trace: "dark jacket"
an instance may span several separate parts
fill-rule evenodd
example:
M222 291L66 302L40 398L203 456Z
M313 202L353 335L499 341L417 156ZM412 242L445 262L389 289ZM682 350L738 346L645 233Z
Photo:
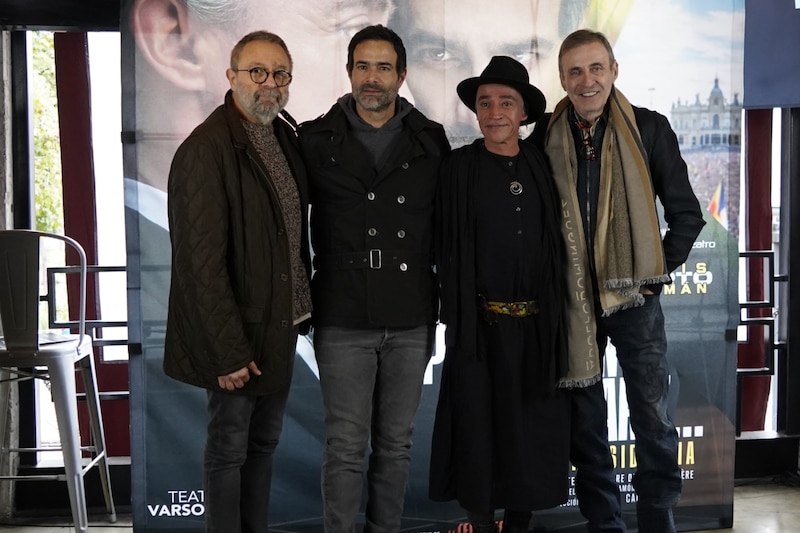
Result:
M700 231L705 224L700 206L689 181L687 167L681 156L676 136L666 117L652 110L633 106L633 111L647 157L654 191L663 207L663 215L667 225L667 230L662 240L667 271L672 272L686 260ZM538 121L534 131L526 140L544 149L546 128L552 114L548 113ZM595 204L591 210L597 210ZM589 195L596 199L597 195Z
M168 209L172 249L172 273L165 345L164 370L171 377L206 389L218 389L217 377L236 371L255 361L263 375L252 377L239 393L264 394L289 387L297 331L293 324L293 288L289 246L280 200L260 156L249 140L229 91L222 106L218 107L178 148L170 170L168 190ZM301 199L301 213L307 212L307 186L304 168L293 129L280 118L273 122L276 134L296 181ZM303 245L303 254L308 266L308 246Z
M388 148L386 163L377 172L362 142L355 139L344 111L337 102L324 116L301 125L298 131L308 169L311 200L311 234L315 273L312 281L313 325L359 328L390 327L394 328L413 327L434 322L436 314L436 296L432 252L433 212L440 160L450 149L442 126L428 119L414 108L403 119L403 129L394 143Z

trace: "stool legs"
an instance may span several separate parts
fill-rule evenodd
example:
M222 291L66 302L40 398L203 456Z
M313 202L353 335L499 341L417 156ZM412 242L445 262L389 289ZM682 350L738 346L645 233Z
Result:
M78 417L76 401L76 393L74 363L71 358L58 358L50 361L48 367L52 392L61 444L66 478L75 530L82 533L86 532L88 528L88 519L87 515L81 458L80 442L78 430Z
M84 467L83 451L81 447L76 390L75 353L68 350L57 356L47 358L46 362L60 439L65 476L56 478L66 480L69 495L70 507L75 529L79 533L88 531L88 515L84 479L85 474L93 467L98 467L109 522L116 522L116 515L110 483L109 468L93 356L89 342L78 348L84 354L77 362L85 392L91 435L91 446L92 456ZM0 368L0 434L0 439L4 439L7 428L7 418L6 414L9 384L8 379L10 372L8 368ZM3 478L11 480L25 478L13 472ZM7 451L14 452L21 451L15 448Z
M95 451L94 455L98 458L99 473L109 522L116 523L115 507L111 490L108 457L105 447L104 429L98 391L96 386L97 382L93 355L89 355L79 362L81 374L85 392L93 444Z

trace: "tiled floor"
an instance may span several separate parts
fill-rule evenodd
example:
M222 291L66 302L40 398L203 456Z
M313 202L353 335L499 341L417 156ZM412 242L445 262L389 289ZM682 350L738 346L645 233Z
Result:
M795 486L754 484L744 484L736 487L734 494L734 522L732 530L723 530L735 533L800 533L800 487Z
M800 487L761 482L743 483L739 482L735 488L734 505L734 525L732 529L724 530L712 530L697 533L725 532L738 533L800 533ZM73 530L69 526L53 521L41 520L34 524L32 520L26 525L0 525L0 530L4 533L65 533ZM121 515L116 525L100 521L92 522L89 529L93 533L128 533L133 531L129 516Z

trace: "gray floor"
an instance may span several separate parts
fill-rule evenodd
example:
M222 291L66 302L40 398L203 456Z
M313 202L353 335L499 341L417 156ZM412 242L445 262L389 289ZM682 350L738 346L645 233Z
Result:
M800 533L800 487L754 482L752 483L739 483L735 489L734 504L734 527L729 530L712 530L715 531L729 531L735 533ZM42 521L41 523L24 525L2 525L0 529L5 533L48 533L73 531L68 525ZM133 531L130 516L119 516L118 522L112 525L99 521L91 523L90 530L94 533L127 533Z

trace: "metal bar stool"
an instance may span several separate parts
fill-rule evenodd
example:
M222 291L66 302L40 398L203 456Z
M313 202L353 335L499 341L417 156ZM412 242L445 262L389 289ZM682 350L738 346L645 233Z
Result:
M98 466L109 522L116 522L116 514L112 496L92 347L92 337L86 334L85 308L87 264L84 249L73 239L60 235L29 230L0 230L0 321L3 335L0 339L0 434L4 439L6 428L6 401L10 381L43 377L50 381L63 458L65 474L52 476L24 475L0 476L0 479L15 480L60 479L67 483L75 531L84 532L89 528L83 476L93 467ZM39 330L39 308L42 301L54 305L54 295L40 296L41 243L48 239L59 240L74 248L80 259L80 265L75 269L80 275L80 303L76 334ZM91 432L91 446L81 447L80 441L75 376L76 363L85 389ZM2 451L11 453L44 451L42 448L9 448ZM46 368L46 373L24 371L25 368ZM88 452L91 456L85 465L82 452ZM48 293L55 289L48 282Z

